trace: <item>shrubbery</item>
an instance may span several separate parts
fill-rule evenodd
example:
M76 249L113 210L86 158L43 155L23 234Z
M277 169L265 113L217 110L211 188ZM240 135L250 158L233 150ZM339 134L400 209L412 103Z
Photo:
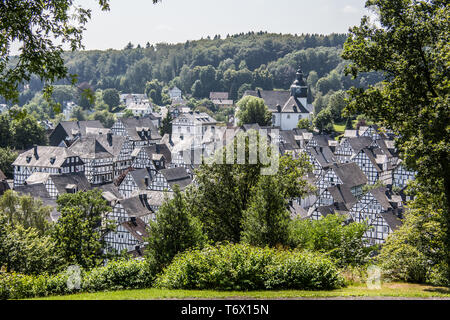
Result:
M70 276L69 272L63 272L56 275L42 275L36 276L13 273L0 273L0 299L18 299L54 295L61 295L79 292L91 292L109 290L132 289L146 288L151 286L155 277L150 273L148 265L146 261L131 260L121 260L111 262L103 267L98 267L88 271L81 270L81 274L80 289L70 289L68 285L68 280Z
M229 245L209 246L202 250L191 250L176 256L172 262L157 279L155 285L160 288L177 289L201 289L234 290L289 289L333 289L343 286L343 279L339 274L337 268L331 260L319 254L308 252L278 250L273 248L260 248L242 244Z

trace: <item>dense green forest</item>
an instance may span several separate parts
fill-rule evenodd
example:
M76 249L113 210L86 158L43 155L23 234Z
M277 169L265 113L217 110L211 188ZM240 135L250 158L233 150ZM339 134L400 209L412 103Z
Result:
M380 75L373 73L359 75L357 79L352 80L350 76L345 76L343 71L346 63L340 56L347 34L313 35L308 34L296 35L273 34L264 32L229 35L224 40L219 36L176 44L159 43L154 45L147 43L145 47L129 43L123 50L89 51L66 52L64 56L69 72L77 75L78 85L83 85L91 88L95 91L112 88L124 93L146 93L157 105L164 105L169 101L162 98L164 91L175 85L181 89L184 94L190 94L196 99L208 98L211 91L227 91L234 100L240 99L245 90L259 88L267 90L278 89L288 89L294 78L296 69L301 65L310 89L310 102L318 100L316 113L326 105L327 99L332 92L348 89L352 86L363 87L381 81ZM43 84L38 77L32 77L31 81L22 87L19 102L20 107L31 103L42 108L45 103L40 95ZM58 85L70 85L70 80L59 80L55 89L55 101L60 102L73 100L82 105L76 96L77 90L58 89ZM45 108L38 118L42 118L42 114L52 112ZM48 119L54 117L50 113ZM156 94L151 90L156 88Z

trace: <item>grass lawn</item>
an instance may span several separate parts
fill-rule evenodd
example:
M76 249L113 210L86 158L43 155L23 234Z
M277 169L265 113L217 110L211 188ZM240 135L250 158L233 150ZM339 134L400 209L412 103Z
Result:
M294 290L272 291L252 291L248 292L236 291L185 290L144 289L140 290L130 290L106 292L76 294L64 296L55 296L35 299L56 300L143 300L166 299L284 299L307 298L348 297L395 297L418 298L432 298L434 297L450 299L450 288L429 286L425 285L400 283L384 283L380 289L368 289L365 284L354 285L341 289L326 291L306 291Z

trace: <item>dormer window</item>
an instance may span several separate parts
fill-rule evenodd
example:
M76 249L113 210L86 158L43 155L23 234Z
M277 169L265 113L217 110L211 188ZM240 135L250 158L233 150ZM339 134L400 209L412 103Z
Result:
M26 159L27 163L29 163L30 162L32 157L31 156L27 156Z
M55 157L51 157L50 159L50 163L53 164L55 163L56 158Z

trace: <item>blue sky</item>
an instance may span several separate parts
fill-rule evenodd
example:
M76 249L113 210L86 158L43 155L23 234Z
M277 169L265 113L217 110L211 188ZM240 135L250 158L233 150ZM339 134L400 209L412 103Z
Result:
M83 42L87 50L98 49L104 50L109 48L122 49L130 40L134 45L141 44L162 42L175 43L198 39L217 34L225 35L251 31L265 31L279 33L317 33L328 34L333 32L345 34L352 25L358 25L362 16L367 13L364 7L365 0L163 0L158 5L153 5L151 0L110 0L110 12L103 12L96 6L97 0L78 0L74 3L93 9L92 20L87 24Z

